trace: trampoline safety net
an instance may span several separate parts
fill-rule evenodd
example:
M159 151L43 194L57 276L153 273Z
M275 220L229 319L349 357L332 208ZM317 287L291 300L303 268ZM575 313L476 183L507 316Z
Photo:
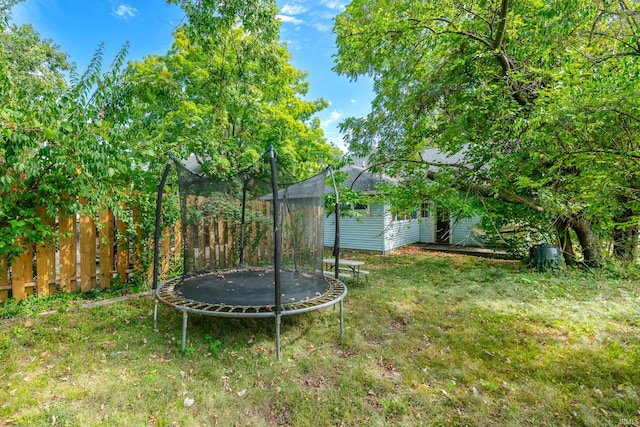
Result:
M184 266L183 278L216 270L253 267L272 268L275 263L274 253L275 249L273 215L274 206L278 207L278 224L280 240L280 269L297 273L317 273L322 271L323 244L324 200L325 182L328 170L304 181L289 185L281 185L277 193L277 200L275 204L270 182L247 173L243 173L225 180L218 180L194 174L175 161L178 176L181 212L183 262Z

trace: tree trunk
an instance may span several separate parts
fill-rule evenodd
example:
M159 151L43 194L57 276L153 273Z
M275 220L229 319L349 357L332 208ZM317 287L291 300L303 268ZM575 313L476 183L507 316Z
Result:
M634 262L637 256L638 251L639 233L639 226L626 226L628 227L615 228L612 235L613 241L613 255L617 260L627 262Z
M629 207L625 207L624 211L618 217L614 218L614 222L621 225L614 228L612 235L613 245L613 255L617 260L625 262L634 262L636 258L638 250L640 225L630 222L634 216L634 212ZM631 201L624 196L621 201L622 204L627 204Z
M601 265L602 261L597 238L591 227L591 222L583 217L574 217L571 222L571 228L575 231L581 246L582 252L584 259L584 263L589 266L596 266Z
M573 243L571 239L570 230L570 222L569 218L564 217L560 217L556 219L555 225L558 235L560 242L560 248L562 252L564 259L566 265L575 265L575 254L573 248Z

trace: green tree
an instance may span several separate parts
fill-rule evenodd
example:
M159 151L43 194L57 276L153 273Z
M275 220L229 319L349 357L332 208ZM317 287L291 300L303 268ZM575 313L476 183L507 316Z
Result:
M53 219L61 208L66 213L76 212L81 208L77 202L80 197L87 201L82 209L90 213L105 205L118 209L120 200L125 192L117 185L126 181L128 149L105 138L104 106L109 94L113 76L118 76L123 65L126 48L117 56L110 70L103 75L101 70L102 47L98 48L86 72L79 76L67 61L67 57L51 40L44 40L28 25L19 27L13 25L4 27L0 35L0 99L4 100L0 107L0 212L0 255L14 256L22 250L16 243L20 237L26 246L52 237L52 230L41 224L35 213L36 206L43 206ZM66 72L72 77L69 85L66 81Z
M376 96L368 117L347 119L342 126L351 150L360 155L371 155L374 162L417 181L411 184L425 195L443 194L446 186L467 191L505 218L506 204L486 203L488 198L526 206L532 215L512 217L511 222L535 221L561 233L567 261L573 261L569 236L577 236L585 263L599 264L605 237L615 239L615 256L629 260L635 257L640 212L638 191L640 118L637 79L640 72L637 17L639 4L619 2L555 1L485 1L479 2L354 0L336 20L339 50L335 70L354 79L365 74L373 78ZM464 159L454 166L440 164L437 172L419 156L427 147L438 147L443 153L464 153ZM438 179L435 186L428 179Z
M276 46L280 41L280 23L276 16L278 12L275 0L169 0L169 2L180 6L185 12L189 23L188 30L192 38L207 38L224 40L227 34L235 28L242 28L246 33L251 35L262 44L262 49L267 52Z
M323 99L311 101L303 99L308 89L305 73L296 69L289 63L290 57L285 47L273 41L267 49L262 41L240 27L230 29L228 33L208 36L196 33L187 26L176 31L174 44L166 56L148 56L143 61L130 64L128 78L138 116L129 127L130 131L141 135L146 132L150 139L163 140L165 158L168 151L173 151L180 159L195 153L205 173L223 175L243 169L255 163L270 145L274 146L282 164L295 178L307 177L333 161L340 152L326 142L315 114L327 106Z
M35 218L35 203L43 198L51 197L57 181L64 181L63 177L56 174L50 175L46 172L54 161L50 155L55 149L49 144L42 144L47 137L52 137L62 114L58 101L67 88L63 74L70 67L66 60L66 55L59 53L56 46L49 41L42 41L30 26L7 26L0 34L0 115L0 202L0 255L15 254L21 249L15 246L16 237L36 234L38 222ZM33 167L42 160L42 166Z

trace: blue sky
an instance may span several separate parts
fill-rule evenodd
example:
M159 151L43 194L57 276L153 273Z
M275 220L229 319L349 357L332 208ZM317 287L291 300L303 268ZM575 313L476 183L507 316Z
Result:
M148 54L163 54L172 46L172 30L183 21L184 15L179 8L167 4L163 0L25 0L13 9L13 21L18 24L30 23L45 38L52 39L78 66L79 73L85 69L100 42L105 44L104 64L108 65L126 41L130 43L128 59L139 60ZM332 72L335 50L335 36L332 31L334 17L349 3L345 0L278 0L279 18L282 22L280 38L288 44L292 59L292 63L296 68L307 71L310 88L308 95L310 99L323 98L329 102L329 107L319 114L326 137L332 143L343 149L342 139L337 127L338 123L350 116L360 117L367 113L373 96L370 81L364 79L353 82Z

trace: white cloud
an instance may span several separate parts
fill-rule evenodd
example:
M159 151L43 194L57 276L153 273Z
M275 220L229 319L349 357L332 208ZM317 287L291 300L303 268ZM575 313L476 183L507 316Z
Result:
M346 3L340 0L320 0L320 4L330 9L338 11L343 11L346 7Z
M348 151L346 145L344 141L344 137L337 132L337 130L333 128L328 129L324 127L324 136L328 142L340 149L341 151L346 152Z
M296 5L286 4L281 8L281 13L285 15L299 15L304 13L308 10L303 6L298 4Z
M139 12L137 9L129 5L125 4L122 4L118 6L113 8L112 14L117 17L119 18L126 19L133 17L135 17Z
M321 33L328 33L332 31L333 27L333 20L336 14L344 10L345 6L344 0L320 0L315 6L310 8L297 0L290 0L290 3L284 4L280 9L280 13L276 16L281 22L296 25L303 25L312 28ZM317 7L319 5L323 7Z
M328 126L333 123L337 121L342 117L343 113L343 112L337 110L333 110L329 115L329 116L326 120L322 120L322 124L325 126Z
M290 23L295 25L299 25L304 23L304 21L300 19L290 16L279 14L276 16L281 22L286 23Z
M333 27L333 23L329 22L328 23L320 22L316 22L312 25L317 31L322 32L329 32L331 31Z
M351 100L350 98L350 102L355 104L356 102L357 104L357 100L352 98Z

